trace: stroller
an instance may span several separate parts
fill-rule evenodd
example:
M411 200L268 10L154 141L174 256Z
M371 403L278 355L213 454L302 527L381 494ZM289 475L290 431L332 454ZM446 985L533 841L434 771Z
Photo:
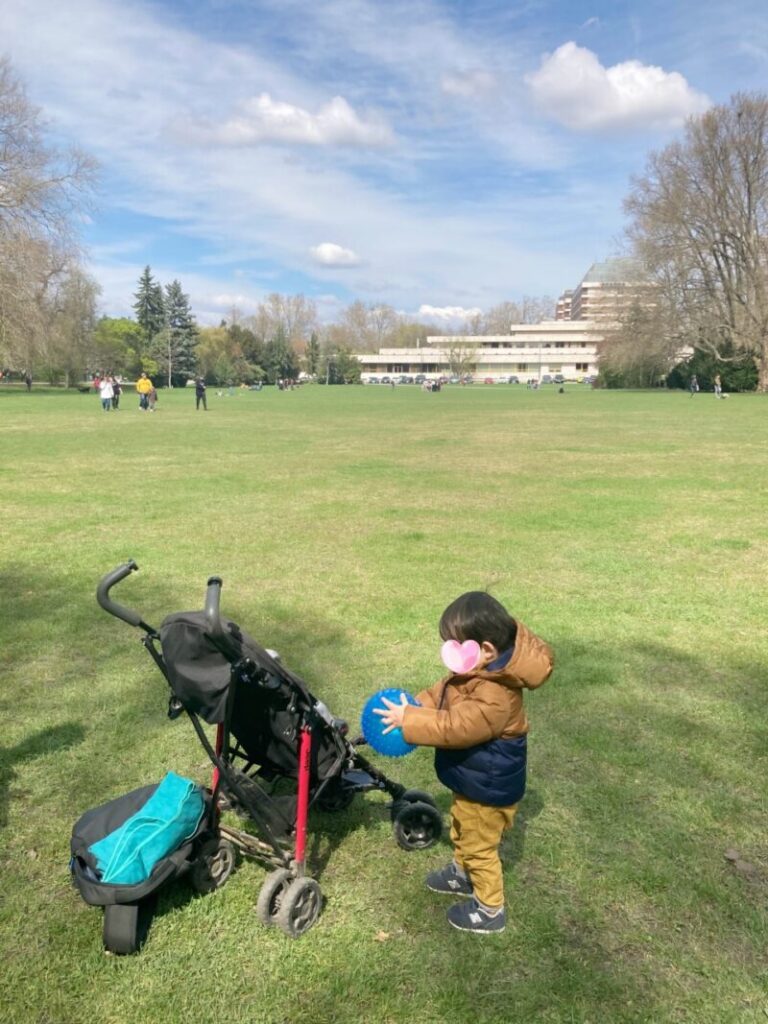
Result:
M211 892L227 882L240 853L271 869L261 888L255 910L262 924L279 926L289 937L299 937L316 922L323 903L319 883L306 874L308 812L313 806L330 813L348 808L357 793L373 789L386 792L392 799L390 810L396 842L405 850L427 849L437 841L442 831L442 818L430 794L394 783L360 754L364 739L349 740L347 723L337 718L309 692L304 682L282 664L278 654L262 647L234 623L220 617L221 578L208 579L204 610L168 615L158 631L146 623L138 613L115 602L110 596L111 588L139 568L132 560L104 575L97 588L97 600L104 610L144 632L142 642L170 685L169 719L186 713L214 767L203 826L187 847L182 867L198 891ZM229 807L255 824L258 835L223 824L220 811ZM199 719L217 727L213 745ZM133 935L127 935L122 922L121 945L130 947ZM77 862L72 870L78 885Z

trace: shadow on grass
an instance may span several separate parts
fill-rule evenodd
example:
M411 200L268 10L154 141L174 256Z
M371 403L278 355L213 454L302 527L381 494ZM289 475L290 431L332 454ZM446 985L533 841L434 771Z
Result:
M0 828L5 827L8 819L8 804L13 797L10 788L16 776L15 766L33 759L68 749L82 742L87 731L80 723L69 722L59 725L50 727L31 734L13 747L0 749ZM24 796L20 793L19 800Z
M521 803L512 828L503 838L500 850L501 857L505 868L513 867L519 863L524 857L526 837L530 824L543 811L545 804L541 793L538 789L528 788Z
M751 808L757 801L757 784L747 793L733 792L733 778L744 775L744 760L763 756L768 746L763 668L734 657L714 668L704 652L699 658L655 642L608 645L556 641L558 669L541 694L532 694L529 706L535 729L531 746L536 781L520 808L515 827L502 844L506 865L533 869L519 875L531 905L541 903L540 915L528 930L529 945L519 945L512 924L499 948L503 957L480 954L477 971L455 971L456 959L476 957L477 937L453 933L440 913L409 890L399 890L388 875L382 883L393 887L393 914L402 921L411 950L417 953L413 977L385 1005L392 1020L417 1017L419 1005L432 1007L430 1020L464 1024L468 1020L509 1020L510 990L513 988L515 1015L536 1019L666 1020L674 994L682 991L673 971L714 970L717 960L709 958L707 929L697 931L697 919L718 920L718 935L733 940L717 955L736 972L755 946L738 919L744 908L734 884L728 889L715 874L722 867L722 848L711 846L713 833L702 811L720 823L739 801ZM255 629L246 614L223 608L262 644L281 650L289 667L321 682L310 690L325 700L341 658L365 660L355 638L315 616L293 614L277 601L262 613L262 621ZM352 955L349 965L317 961L302 996L286 994L280 1009L286 1019L342 1022L377 1017L376 992L392 984L382 971L383 962ZM313 815L310 832L309 870L321 878L335 849L363 829L375 832L388 813L383 803L360 796L349 810L328 816ZM153 681L122 694L114 729L136 729L135 720L164 727L162 688L168 689L154 667L146 662ZM158 917L196 896L183 880L161 894ZM165 580L145 588L157 606L158 593L169 611L179 605ZM718 720L717 707L738 706L743 719L735 732ZM99 644L107 643L116 626L94 605ZM18 744L16 762L36 756L34 737ZM668 967L671 947L683 950L678 966ZM447 812L450 796L437 791L438 806ZM362 998L362 1004L345 1000L347 990ZM738 894L729 912L723 896ZM710 878L700 870L717 861ZM604 892L614 902L597 905ZM537 819L548 821L538 836ZM262 877L255 876L254 900ZM364 879L372 870L359 866Z

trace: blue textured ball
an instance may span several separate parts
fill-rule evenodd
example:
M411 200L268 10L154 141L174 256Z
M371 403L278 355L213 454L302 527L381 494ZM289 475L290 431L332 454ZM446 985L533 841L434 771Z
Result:
M374 708L385 708L382 698L385 697L395 703L401 703L401 696L404 694L409 704L419 705L418 701L410 694L400 688L386 688L375 693L366 703L362 713L362 732L367 743L380 754L391 757L402 757L414 749L416 745L405 742L401 728L396 728L386 735L382 733L386 727L381 717L373 712Z

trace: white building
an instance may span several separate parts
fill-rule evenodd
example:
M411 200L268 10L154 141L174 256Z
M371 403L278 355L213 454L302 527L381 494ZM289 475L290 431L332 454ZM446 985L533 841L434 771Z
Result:
M636 259L625 257L615 257L593 264L575 289L565 291L557 301L557 320L586 320L594 322L616 322L623 311L634 301L645 305L654 303L656 287L649 279L646 271Z
M423 374L428 377L449 376L456 371L459 362L464 366L463 372L481 380L488 378L495 380L515 375L523 381L530 379L540 380L545 375L561 375L567 380L575 380L583 376L597 374L597 345L602 337L596 324L584 320L576 321L561 320L530 324L512 325L508 335L480 336L428 336L425 344L415 348L383 348L377 353L358 354L357 358L362 365L362 379L366 381L373 377Z

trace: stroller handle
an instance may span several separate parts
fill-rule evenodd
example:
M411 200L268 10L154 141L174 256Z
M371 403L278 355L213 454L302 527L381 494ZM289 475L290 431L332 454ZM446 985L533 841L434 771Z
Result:
M104 575L97 586L96 597L99 604L105 611L135 627L145 627L143 621L138 613L117 603L110 598L109 591L113 586L139 568L135 561L132 559Z
M205 600L204 612L209 636L220 649L232 653L238 653L223 625L220 614L220 598L223 582L221 577L213 576L208 579Z

